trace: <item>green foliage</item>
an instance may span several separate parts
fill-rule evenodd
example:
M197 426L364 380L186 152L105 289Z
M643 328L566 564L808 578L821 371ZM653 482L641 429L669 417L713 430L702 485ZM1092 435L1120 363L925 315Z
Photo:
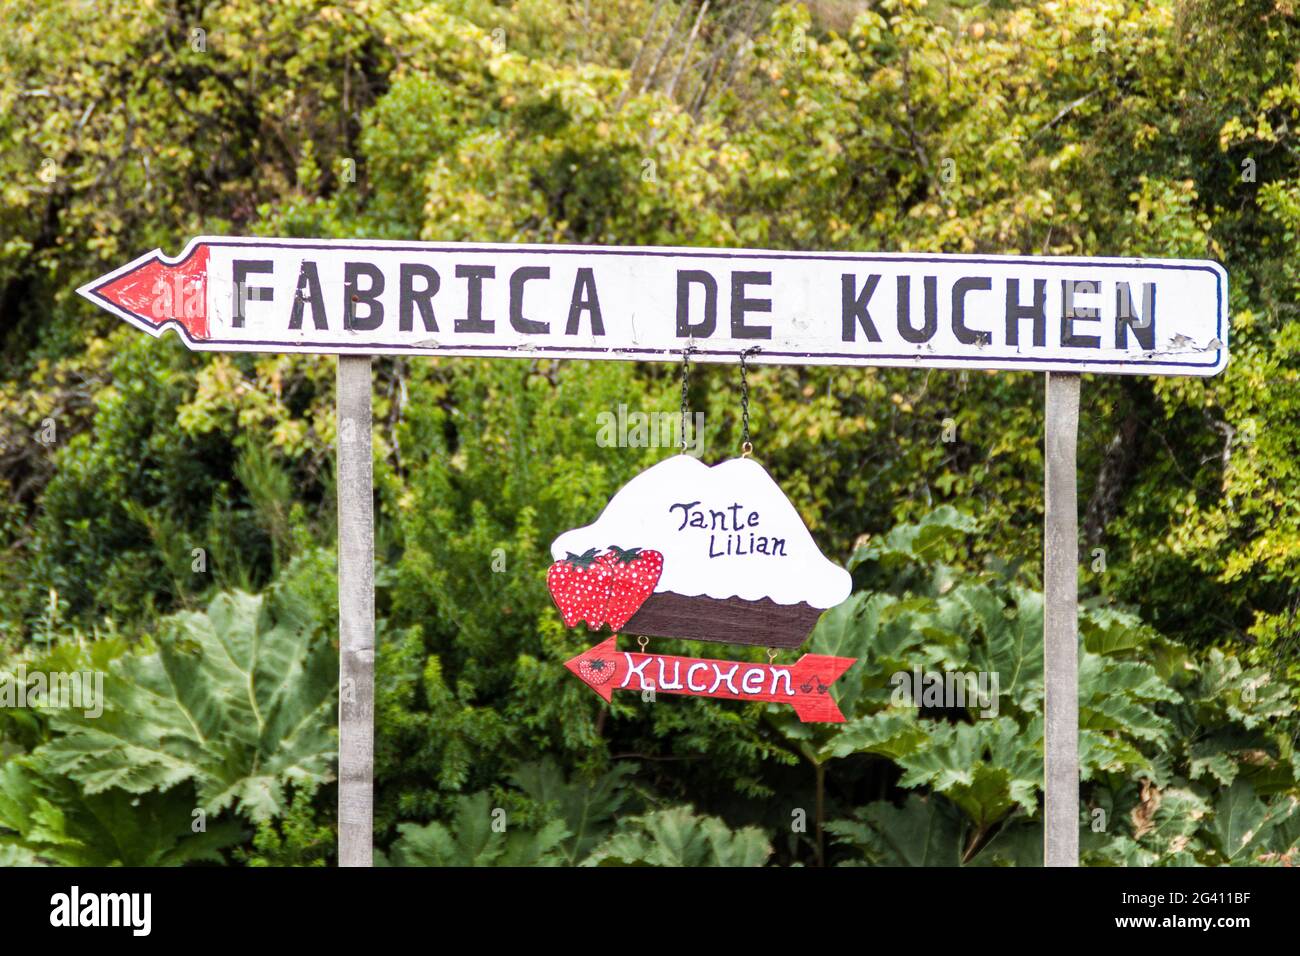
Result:
M593 441L597 423L590 409L630 400L628 368L538 370L507 364L485 369L431 369L410 382L411 403L398 441L405 450L402 470L380 479L402 543L402 561L385 579L380 598L392 605L390 624L402 628L394 658L380 661L378 709L393 722L380 718L377 767L381 821L391 801L399 801L402 815L426 815L441 806L439 794L480 787L500 778L513 759L545 739L573 750L592 747L594 713L574 710L582 689L569 687L551 649L570 641L550 608L543 578L553 536L602 504L596 478L613 470L612 483L630 478L645 455L604 457ZM524 681L542 686L524 693Z
M835 841L826 857L844 865L1042 865L1042 597L992 572L969 577L935 557L956 550L973 523L950 509L862 545L854 572L882 589L857 591L849 601L823 616L810 640L809 652L855 656L861 661L836 683L837 700L848 719L844 725L806 725L775 705L762 711L763 723L812 767L828 810L815 826ZM1091 863L1158 865L1279 862L1293 858L1300 832L1292 825L1299 767L1280 723L1293 708L1268 675L1214 649L1199 656L1151 632L1130 615L1098 607L1081 617L1080 701L1084 852ZM765 827L736 827L735 818L762 811L732 797L727 822L680 805L626 816L619 812L632 799L622 765L597 782L565 778L554 762L518 769L499 807L523 803L523 830L490 839L488 793L458 803L451 824L401 829L402 862L437 864L501 858L596 864L703 865L761 864L769 858L782 809L803 803L798 789L782 794ZM936 669L996 674L998 696L946 710L900 692L898 676ZM865 781L861 757L890 763L901 802L855 798ZM581 845L573 841L578 825L599 829L614 829Z
M174 586L189 589L188 581L210 581L190 572L189 550L207 539L188 532L205 524L212 501L221 493L214 479L228 447L220 437L200 448L185 440L175 422L175 406L189 393L193 359L171 343L158 350L151 341L117 334L124 347L107 366L115 384L98 390L92 430L73 435L59 454L59 469L45 490L42 511L34 530L39 545L31 580L42 582L27 604L33 610L51 587L73 606L95 615L126 616L125 609L153 605Z
M720 818L697 816L690 806L655 811L629 819L625 828L612 836L585 861L583 865L706 866L728 867L761 866L771 854L771 846L762 830L751 826L733 832Z
M250 851L236 849L236 857L254 865L311 865L323 862L334 842L332 821L319 818L320 785L333 779L336 654L325 635L333 630L334 610L330 555L315 553L297 558L262 597L233 592L215 597L206 613L181 612L161 620L158 636L129 651L121 638L107 637L87 643L77 636L10 663L44 674L103 676L102 714L89 702L46 700L30 705L21 735L6 730L9 739L27 739L32 752L0 762L0 853L20 864L43 862L77 866L172 866L195 862L226 863L225 853L250 838L236 813L257 824Z
M537 819L555 818L563 823L567 834L558 848L563 862L572 866L587 857L610 832L620 812L633 796L630 790L630 780L636 769L632 763L618 763L594 781L577 778L565 781L562 769L552 760L523 765L514 771L509 780L534 804Z
M1135 815L1133 835L1121 835L1100 846L1085 851L1084 862L1099 865L1145 866L1162 865L1292 865L1300 851L1300 828L1295 797L1268 803L1258 797L1249 782L1241 779L1211 799L1196 790L1170 789L1156 796L1152 790Z
M506 795L513 800L523 797L532 807L517 820L485 791L458 797L449 822L399 826L400 835L388 854L377 853L377 863L400 866L602 866L625 865L660 866L761 866L772 853L767 838L759 828L748 827L733 831L719 818L697 815L690 806L679 806L632 816L617 813L631 797L627 782L632 766L622 764L595 780L565 779L553 760L520 767L510 781L519 790Z
M481 792L458 798L455 814L448 826L435 822L422 827L403 823L399 828L401 836L392 849L392 864L400 866L515 866L558 865L561 861L559 846L566 835L565 824L557 818L535 833L507 827L504 809L492 808L488 793Z
M861 591L822 618L809 641L810 652L852 656L860 660L836 685L845 725L803 725L779 708L771 708L767 719L817 771L833 801L852 805L851 798L839 796L854 774L837 769L840 761L860 754L889 760L901 770L896 786L929 794L924 800L912 794L900 809L887 802L855 807L848 819L827 823L826 830L872 863L980 864L1032 861L1041 850L1039 799L1042 783L1042 597L990 573L969 580L938 560L972 524L948 510L863 545L854 557L857 578L880 583L881 591ZM1094 860L1113 861L1140 850L1144 865L1212 862L1225 854L1213 835L1221 825L1212 798L1243 778L1277 795L1270 802L1242 797L1259 819L1290 818L1299 778L1292 745L1280 722L1294 714L1292 699L1270 675L1213 649L1199 656L1151 632L1130 615L1103 608L1084 611L1080 623L1080 765L1089 827L1100 821ZM975 672L998 677L996 700L982 700L969 684L965 707L938 710L901 680L928 671ZM1189 795L1203 806L1178 845L1142 823L1163 792ZM1267 853L1287 854L1290 843L1262 843L1234 849L1256 863Z
M167 790L184 780L194 783L200 807L212 814L231 808L258 823L284 812L284 782L315 785L332 779L337 658L325 635L334 623L286 586L259 597L236 592L215 597L206 613L183 612L167 620L155 653L130 655L115 663L105 678L105 713L94 717L75 710L54 712L50 723L58 735L36 752L52 770L80 784L89 796L114 788L133 794ZM318 556L291 570L291 574L311 576L331 566Z
M222 851L246 836L237 820L204 820L197 832L193 790L186 785L171 793L149 792L137 795L117 789L96 793L83 792L38 760L22 763L13 759L0 766L0 852L8 851L24 865L38 861L78 867L128 866L177 866L192 862L223 863Z
M1029 825L1021 818L1004 828L993 840L977 849L972 857L965 856L962 849L968 845L965 822L957 809L936 799L910 794L901 808L886 802L872 803L858 810L853 819L833 821L826 827L841 843L850 846L861 856L846 862L855 865L914 866L1009 865L1042 866L1042 828Z
M315 789L304 786L294 788L292 800L279 818L258 822L250 850L238 849L233 856L250 866L324 867L335 854L336 835L334 826L314 800Z

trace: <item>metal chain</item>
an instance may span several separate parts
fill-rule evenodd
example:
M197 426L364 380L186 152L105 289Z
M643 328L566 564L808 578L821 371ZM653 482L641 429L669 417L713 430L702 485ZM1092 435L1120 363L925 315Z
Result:
M689 360L689 355L694 346L688 345L683 350L681 405L681 446L684 454L688 448L687 431L689 419L688 406Z
M744 351L740 355L741 389L742 421L742 457L747 457L752 454L753 448L750 438L749 415L749 406L747 376L746 358L749 354L760 352L760 347L753 347Z

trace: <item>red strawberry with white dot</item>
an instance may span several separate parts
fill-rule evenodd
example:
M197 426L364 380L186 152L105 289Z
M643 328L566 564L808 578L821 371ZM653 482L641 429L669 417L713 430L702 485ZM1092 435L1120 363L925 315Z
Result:
M611 660L599 658L587 658L580 661L578 667L581 679L593 687L605 684L613 677L615 670L615 662Z
M612 545L598 560L611 571L611 593L605 613L605 618L614 633L618 633L653 592L662 573L664 560L661 552L636 548L625 549Z
M573 627L581 620L585 620L589 628L597 629L605 622L605 611L611 594L611 572L604 562L597 559L597 548L592 548L582 555L568 554L566 558L553 564L548 571L547 579L548 587L567 627Z

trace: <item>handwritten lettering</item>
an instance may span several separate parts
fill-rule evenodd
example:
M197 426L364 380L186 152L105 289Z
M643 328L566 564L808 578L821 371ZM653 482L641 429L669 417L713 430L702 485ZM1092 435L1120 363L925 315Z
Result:
M740 694L732 680L740 666L739 664L734 664L726 673L725 678L722 670L716 662L712 664L716 675L714 683L708 693L715 693L724 681L732 694Z
M643 657L639 664L634 663L632 654L625 652L624 656L628 667L628 670L620 687L628 687L632 674L636 673L640 681L640 689L644 690L653 687L653 684L647 684L646 678L643 672L653 658L649 657Z
M787 542L785 538L759 534L752 531L760 524L760 513L753 510L745 512L743 503L735 502L720 509L700 507L701 501L672 503L669 507L669 514L680 521L675 530L696 529L709 532L707 544L709 558L732 557L751 555L762 555L774 557L787 557Z

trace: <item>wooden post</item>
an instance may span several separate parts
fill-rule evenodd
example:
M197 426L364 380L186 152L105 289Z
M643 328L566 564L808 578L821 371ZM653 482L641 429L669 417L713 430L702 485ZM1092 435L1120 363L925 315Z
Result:
M1077 473L1076 462L1080 375L1048 372L1046 378L1044 569L1045 797L1044 856L1045 866L1078 866L1079 831L1078 708L1078 630L1077 626L1078 550Z
M339 356L337 365L336 388L337 437L336 456L340 679L339 696L338 844L340 866L371 866L373 829L374 641L374 537L372 481L372 377L370 356Z

